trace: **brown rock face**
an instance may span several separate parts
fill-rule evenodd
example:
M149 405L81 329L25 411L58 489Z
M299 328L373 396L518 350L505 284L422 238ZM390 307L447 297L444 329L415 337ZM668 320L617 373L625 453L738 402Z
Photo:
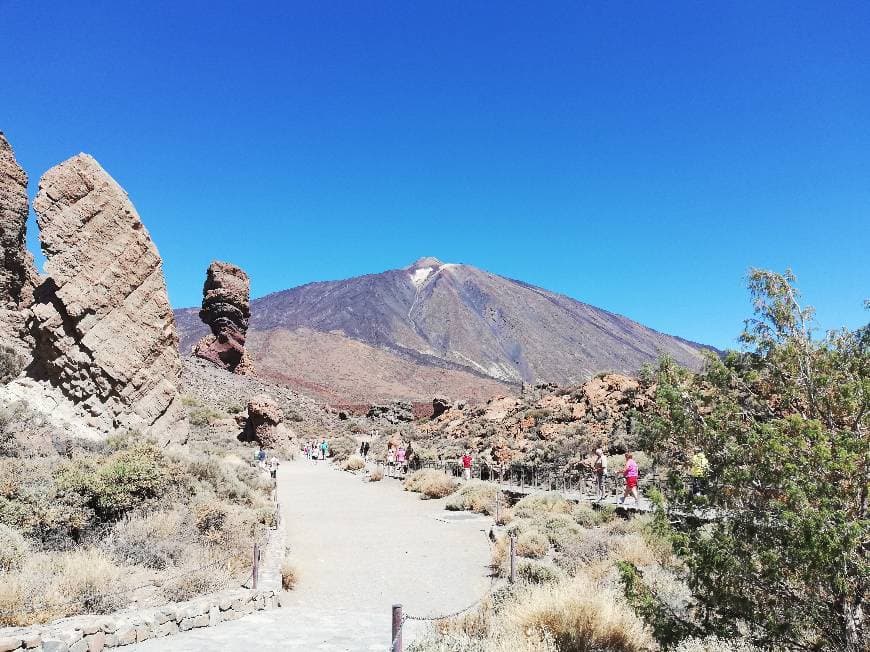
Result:
M13 151L4 134L0 131L0 342L23 353L26 347L21 339L24 328L24 317L22 309L28 307L33 300L33 292L38 280L32 255L27 251L25 241L26 223L28 215L27 176L16 160Z
M215 261L209 266L203 290L203 299L202 308L199 313L201 320L211 328L211 334L202 338L194 347L194 354L234 373L243 374L253 373L253 366L245 350L245 342L250 316L250 287L248 275L240 268L226 262Z
M449 399L442 395L437 395L433 398L432 405L433 410L432 417L433 419L438 417L445 412L451 407L451 403Z
M103 427L126 427L151 430L162 437L185 428L177 390L181 369L175 325L166 290L159 253L125 192L90 155L80 154L50 169L41 179L34 203L48 278L37 290L30 327L36 342L34 373L61 390L66 397L87 411Z
M262 393L250 399L247 405L248 418L241 437L242 441L255 441L265 448L280 448L289 444L292 438L292 434L283 423L284 416L281 407L270 397Z

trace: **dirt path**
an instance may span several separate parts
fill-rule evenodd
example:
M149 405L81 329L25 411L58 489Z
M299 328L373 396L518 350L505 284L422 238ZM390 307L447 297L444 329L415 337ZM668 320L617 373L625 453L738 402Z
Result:
M420 501L417 495L401 491L396 481L387 479L376 483L363 482L360 478L331 468L327 463L301 460L281 466L278 483L283 516L286 520L290 558L299 571L299 583L282 609L256 613L244 619L129 647L136 651L190 652L213 649L231 652L270 650L387 651L390 641L390 605L401 602L407 614L432 615L458 610L475 600L488 589L487 566L490 549L485 535L490 522L482 517L443 511L444 500ZM423 629L421 625L408 622L404 628L406 643Z

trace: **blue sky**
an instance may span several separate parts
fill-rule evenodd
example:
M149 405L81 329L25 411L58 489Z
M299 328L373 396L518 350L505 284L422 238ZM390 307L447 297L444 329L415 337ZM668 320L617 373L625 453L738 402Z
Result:
M31 178L31 197L44 170L81 150L92 154L126 188L164 257L171 301L176 306L198 305L205 269L212 259L232 260L250 272L255 296L315 280L340 278L404 266L424 255L470 264L536 284L636 319L657 329L721 347L732 346L750 307L742 280L749 266L796 270L806 301L817 307L821 327L857 326L868 321L862 303L870 291L870 3L781 2L687 3L267 2L33 2L0 0L0 123ZM33 222L28 240L38 248Z

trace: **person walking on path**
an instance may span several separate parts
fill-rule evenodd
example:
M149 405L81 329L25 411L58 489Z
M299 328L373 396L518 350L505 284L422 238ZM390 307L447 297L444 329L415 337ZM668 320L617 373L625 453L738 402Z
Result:
M406 456L406 452L405 447L401 445L397 448L396 455L396 464L398 473L403 473L407 470L405 468Z
M594 469L596 481L596 499L601 502L605 497L605 477L607 473L607 458L601 448L595 450L596 458L594 464Z
M639 505L638 488L638 482L639 472L637 463L633 458L633 454L627 451L625 454L626 463L623 471L623 475L626 483L623 497L620 498L619 503L620 505L624 504L625 499L630 496L634 497L636 505Z
M690 475L692 479L692 492L694 496L699 496L704 494L706 482L706 477L709 471L709 462L701 449L697 448L691 458L691 462Z
M364 441L362 445L363 450L362 454L364 461L368 462L368 456L370 448L370 444L369 441Z
M320 445L320 449L321 459L325 460L328 456L329 445L325 438Z
M471 454L470 449L466 448L465 453L462 458L463 477L466 481L471 479L471 475L473 459Z
M277 457L273 455L270 459L268 464L271 478L275 481L277 478L277 470L280 463Z
M387 449L386 464L389 476L392 477L396 461L396 453L393 444L389 444Z

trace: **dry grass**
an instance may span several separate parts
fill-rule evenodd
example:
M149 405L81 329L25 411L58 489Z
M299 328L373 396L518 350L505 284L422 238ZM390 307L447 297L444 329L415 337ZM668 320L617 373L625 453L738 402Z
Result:
M674 648L674 652L760 652L760 649L748 642L744 641L723 639L716 636L709 636L702 638L698 638L694 637L683 640Z
M496 497L500 492L498 484L476 480L470 480L462 485L451 497L445 505L446 509L454 511L471 511L488 514L492 514L494 510ZM508 504L502 496L501 503Z
M372 470L367 479L371 482L377 482L383 480L384 476L384 472L382 468L377 468Z
M438 499L449 495L455 490L457 485L456 480L444 472L436 469L422 469L415 472L406 478L403 483L405 490L420 493L426 498Z
M26 541L20 533L7 525L0 523L0 572L7 572L19 569L24 561L28 550L28 546Z
M286 591L294 589L298 581L299 575L296 566L285 560L281 567L282 588Z
M640 652L654 647L654 641L649 630L634 613L619 594L605 587L595 585L586 578L577 578L555 584L550 584L528 590L507 606L503 615L504 620L519 631L544 631L551 634L559 652L589 652L593 650L606 650L616 652Z
M521 533L517 539L516 551L519 556L536 559L544 557L549 551L550 546L547 537L539 532L533 530Z
M126 606L131 598L121 592L130 587L131 575L127 570L117 565L96 549L72 551L60 554L36 553L25 560L17 573L6 574L0 582L0 626L21 626L81 613L108 613Z
M544 514L570 514L576 506L558 493L548 492L528 495L523 498L514 506L513 511L515 517L520 518L532 518Z
M341 464L341 468L346 471L358 471L364 469L366 465L365 460L361 456L357 455L351 455L345 460Z

